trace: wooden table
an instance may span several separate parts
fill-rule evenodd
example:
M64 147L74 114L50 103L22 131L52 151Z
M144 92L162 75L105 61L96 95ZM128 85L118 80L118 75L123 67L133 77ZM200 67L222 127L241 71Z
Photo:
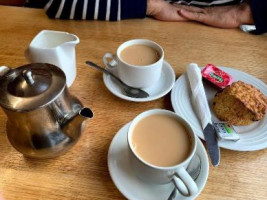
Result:
M89 121L86 130L74 148L64 155L55 159L45 160L37 160L27 159L13 148L7 139L5 126L7 119L2 109L0 109L0 191L7 200L32 200L41 199L45 200L74 199L124 199L113 183L108 172L107 161L108 148L113 137L122 126L133 119L136 115L146 110L154 108L162 108L172 110L169 94L163 98L148 103L138 103L130 102L117 98L108 91L102 80L102 73L87 67L84 63L88 59L102 65L102 56L107 52L115 52L116 48L124 41L135 38L147 38L159 43L165 50L166 59L173 67L178 78L184 71L187 64L191 62L197 62L200 66L209 63L230 67L241 70L254 76L267 83L267 37L250 35L237 30L224 30L193 23L176 23L162 22L151 19L139 20L129 20L118 22L76 21L65 21L48 19L42 10L0 6L0 64L15 67L25 64L24 51L36 34L43 29L65 31L73 33L79 37L81 42L77 46L77 64L78 72L76 81L70 89L71 93L80 98L83 103L94 111L95 117ZM238 199L267 199L267 149L253 152L239 152L221 149L221 164L218 168L210 167L209 177L205 187L198 199L203 200L212 199L227 199L231 200Z

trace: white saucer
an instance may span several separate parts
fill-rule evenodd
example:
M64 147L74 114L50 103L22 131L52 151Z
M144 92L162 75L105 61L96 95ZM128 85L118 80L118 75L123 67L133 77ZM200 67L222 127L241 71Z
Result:
M131 122L122 127L118 132L113 139L109 148L108 157L108 166L111 177L114 183L118 189L127 199L134 200L167 200L174 187L173 183L169 183L164 185L151 185L144 182L137 178L134 173L131 167L129 159L129 151L127 141L127 132ZM196 153L200 156L201 162L201 171L196 181L199 191L194 197L185 197L178 194L175 199L178 200L187 200L196 198L200 193L203 189L206 183L208 176L209 170L209 166L207 154L205 149L203 145L199 139L197 139L197 146Z
M146 98L134 98L126 96L121 89L121 87L117 84L116 80L112 79L109 75L103 74L103 78L105 86L109 89L108 90L116 96L123 99L130 101L139 102L145 102L155 100L167 94L172 88L175 82L175 73L171 66L165 61L164 61L162 69L162 74L159 81L155 84L154 85L147 88L143 88L144 91L148 92L150 96Z
M253 151L262 149L267 148L267 114L265 118L260 121L252 123L251 125L245 126L233 126L240 137L240 140L236 142L230 141L219 141L219 146L227 149L241 151ZM188 79L186 73L185 73L179 77L174 86L171 95L171 100L174 111L180 116L186 120L190 124L194 131L198 136L204 140L203 132L199 121L193 109L191 102L191 91ZM252 76L241 71L230 68L224 67L219 67L224 71L228 73L234 77L235 81L240 80L244 82L252 85L259 89L267 97L267 87L265 83L258 79ZM208 101L211 108L212 99L215 97L215 93L219 90L209 84L204 84L205 90ZM213 121L219 121L215 115L211 109L211 112Z

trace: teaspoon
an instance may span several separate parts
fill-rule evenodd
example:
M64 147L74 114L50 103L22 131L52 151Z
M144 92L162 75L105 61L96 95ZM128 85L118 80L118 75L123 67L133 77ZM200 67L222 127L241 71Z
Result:
M143 90L129 86L124 83L116 76L111 72L105 69L90 61L86 61L86 64L91 66L111 76L119 82L121 86L127 96L135 98L144 98L149 97L149 94Z

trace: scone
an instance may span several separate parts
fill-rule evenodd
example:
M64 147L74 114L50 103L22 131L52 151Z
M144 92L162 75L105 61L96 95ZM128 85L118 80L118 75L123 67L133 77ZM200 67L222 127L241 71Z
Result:
M212 106L214 111L216 115L221 121L225 121L233 125L248 125L255 121L258 121L264 118L266 112L267 106L267 98L257 89L253 86L245 83L241 81L238 81L227 87L223 90L217 93L214 98Z

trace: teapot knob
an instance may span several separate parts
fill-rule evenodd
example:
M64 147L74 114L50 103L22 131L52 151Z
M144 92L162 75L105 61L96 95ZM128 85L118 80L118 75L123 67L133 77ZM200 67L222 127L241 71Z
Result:
M27 69L25 70L23 70L22 74L27 83L31 85L34 84L34 79L33 79L31 70Z

